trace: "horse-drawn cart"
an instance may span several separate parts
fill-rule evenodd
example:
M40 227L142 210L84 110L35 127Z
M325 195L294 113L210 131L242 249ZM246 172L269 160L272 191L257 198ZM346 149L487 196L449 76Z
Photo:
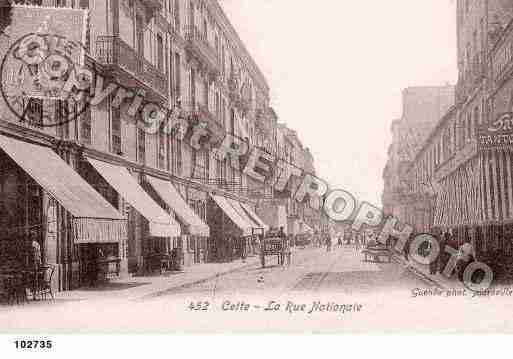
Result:
M287 238L276 234L269 234L267 237L263 238L260 244L260 255L262 267L265 267L266 261L266 256L277 256L278 265L284 265L286 257L290 264L290 248L287 244Z

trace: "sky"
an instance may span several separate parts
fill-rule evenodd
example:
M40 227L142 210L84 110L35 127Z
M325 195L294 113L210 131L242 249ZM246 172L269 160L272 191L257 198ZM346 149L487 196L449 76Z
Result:
M457 78L455 2L450 0L383 0L363 1L335 0L219 0L246 47L266 77L270 87L271 105L276 111L280 121L295 129L304 145L313 151L318 176L329 182L331 188L343 189L352 193L358 200L380 205L383 186L382 174L387 158L387 149L391 142L390 126L393 120L402 116L401 89L412 86L455 84Z

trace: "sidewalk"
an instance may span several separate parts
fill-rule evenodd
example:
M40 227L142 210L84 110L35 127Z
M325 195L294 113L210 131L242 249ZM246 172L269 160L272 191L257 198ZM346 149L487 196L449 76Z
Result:
M205 263L193 265L189 267L184 267L181 272L171 272L146 276L134 276L130 275L126 278L110 280L109 282L90 288L81 288L74 290L55 293L56 299L73 300L117 299L134 300L155 297L163 293L203 282L215 278L216 276L223 275L257 264L260 260L258 256L248 257L245 261L237 260L227 263Z
M464 284L456 278L456 275L454 274L449 278L444 275L440 273L433 275L429 273L429 266L427 265L421 264L413 260L406 261L403 256L394 253L393 258L404 267L411 272L422 278L426 281L431 283L439 288L444 290L453 289L459 290L465 288Z

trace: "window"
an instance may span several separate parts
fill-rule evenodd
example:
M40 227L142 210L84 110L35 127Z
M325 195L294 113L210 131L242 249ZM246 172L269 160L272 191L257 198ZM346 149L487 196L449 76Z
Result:
M44 108L42 99L32 98L27 99L23 98L23 108L27 110L25 110L25 117L29 126L40 127L43 125L43 112Z
M466 141L470 141L470 140L472 136L472 131L473 125L472 120L473 120L472 116L472 112L470 111L467 116L466 129Z
M442 144L443 142L443 156L444 160L448 158L449 157L451 153L450 134L450 129L448 128L446 128L443 133Z
M223 160L216 159L216 175L218 182L224 183L226 180L226 167L225 169L226 162Z
M459 133L458 144L458 149L461 149L466 141L466 121L463 117L460 121L458 135Z
M208 41L208 28L207 21L205 20L203 20L203 32L204 40L207 41Z
M233 135L231 136L235 135L235 113L233 109L231 109L230 120L230 133Z
M209 180L210 170L210 152L207 150L205 150L204 153L204 164L205 172L204 177L207 181Z
M159 130L158 139L158 166L160 169L164 169L166 164L165 162L166 158L166 150L165 146L166 140L166 135L164 129Z
M137 129L137 157L139 162L143 164L145 164L145 160L146 136L144 129L138 128Z
M164 62L163 55L164 57L163 50L163 40L161 35L159 34L157 34L157 65L159 70L163 72L164 70Z
M452 149L454 153L457 149L458 147L458 135L457 126L457 122L455 119L453 123L452 136Z
M70 116L68 102L64 100L56 100L55 116L56 120L56 124L58 124L58 135L62 138L68 139L69 135L69 124L68 120Z
M439 156L438 160L438 164L442 163L443 159L443 145L442 140L440 137L439 140L437 144L438 148L438 156Z
M181 175L182 169L182 141L175 136L174 135L171 139L171 144L172 150L171 148L172 162L172 170L173 174L177 175Z
M196 74L195 69L191 69L190 74L190 98L192 110L195 110L196 108Z
M92 136L91 115L91 111L90 106L87 106L82 115L81 121L80 122L81 128L81 132L80 136L81 138L81 142L84 144L89 144L89 146L92 142Z
M175 57L175 79L174 77L175 83L175 91L177 98L181 96L181 63L180 54L176 52Z
M136 41L137 47L137 51L139 52L140 56L144 57L144 25L143 27L144 22L142 16L138 15L136 17L136 35L137 43Z
M174 17L175 27L178 31L180 27L180 9L179 0L174 0Z
M471 67L471 63L472 59L471 60L472 54L471 56L472 51L470 43L467 43L466 48L466 67L467 75L470 71Z
M225 55L226 57L225 50L224 46L223 44L221 51L221 61L222 67L221 65L222 71L222 75L225 76L226 70L226 60Z
M112 144L112 152L116 154L120 155L122 154L121 131L121 121L120 112L119 108L112 108L111 130Z
M219 92L217 92L215 97L215 101L216 115L218 120L222 119L221 118L221 109L220 100L220 96Z
M479 126L481 123L481 119L479 106L476 106L474 109L474 125L473 131L475 134L476 130L477 126Z
M206 109L209 109L209 89L208 80L205 80L204 85L204 102Z

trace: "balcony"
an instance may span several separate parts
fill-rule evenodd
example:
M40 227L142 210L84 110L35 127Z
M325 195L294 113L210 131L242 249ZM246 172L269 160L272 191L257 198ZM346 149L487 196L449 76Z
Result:
M146 6L147 10L151 11L152 12L159 12L162 8L163 7L162 0L141 0L142 3Z
M145 59L130 46L118 37L110 36L98 36L96 43L96 60L105 65L118 67L130 74L145 85L167 99L168 89L168 83L166 75Z
M456 99L457 103L461 103L465 102L468 97L471 96L475 89L479 87L486 74L486 70L480 54L476 54L473 58L471 63L467 67L465 71L459 77L456 89Z
M190 54L191 54L207 67L209 74L214 74L212 75L218 76L220 72L220 67L216 52L213 47L209 44L208 40L205 35L198 28L194 26L187 26L186 38L187 42L186 44L186 48Z
M271 122L268 116L268 115L264 109L258 109L256 110L255 123L255 127L259 130L266 136L271 136L273 131Z
M207 129L213 137L211 140L213 143L220 142L224 139L226 133L225 131L224 124L218 120L216 115L211 112L207 107L198 103L194 104L186 102L188 103L182 103L182 107L181 116L187 119L189 123L193 126L201 122L207 124Z

